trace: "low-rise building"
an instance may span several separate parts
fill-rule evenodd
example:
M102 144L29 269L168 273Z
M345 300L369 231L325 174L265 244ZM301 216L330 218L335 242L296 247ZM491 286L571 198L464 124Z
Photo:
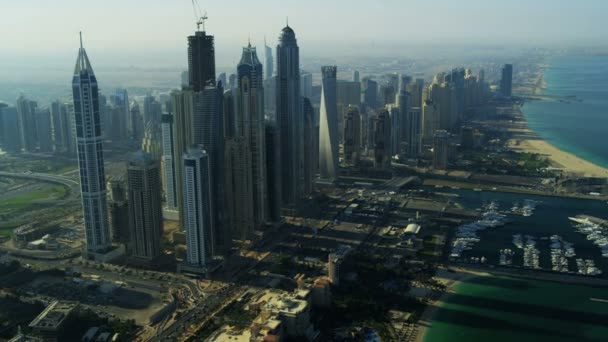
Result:
M78 305L63 303L58 301L54 301L43 310L29 325L36 335L38 335L42 337L44 341L58 341L58 337L62 330L71 313L76 307Z

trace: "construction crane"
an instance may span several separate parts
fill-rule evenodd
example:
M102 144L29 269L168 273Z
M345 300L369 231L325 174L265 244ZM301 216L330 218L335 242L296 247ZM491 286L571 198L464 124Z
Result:
M196 22L197 26L197 31L200 31L200 27L202 24L203 28L203 31L205 31L205 20L207 20L208 19L206 10L204 13L201 10L197 0L192 0L192 4Z

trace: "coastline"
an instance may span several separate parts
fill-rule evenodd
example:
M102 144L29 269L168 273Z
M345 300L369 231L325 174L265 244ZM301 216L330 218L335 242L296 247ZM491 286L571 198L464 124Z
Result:
M429 303L423 312L420 318L416 324L417 328L416 336L412 341L419 342L423 342L426 333L431 326L436 313L455 291L454 288L463 281L469 280L469 279L481 276L487 276L491 274L479 271L461 270L450 272L441 268L437 270L437 274L434 278L445 285L446 285L446 291L436 300Z
M579 176L588 177L599 177L608 178L608 168L603 167L569 152L560 149L550 143L541 137L529 127L527 120L522 110L525 101L519 105L514 105L514 110L515 120L507 125L507 129L513 134L507 145L513 151L539 154L547 157L552 166L565 172ZM548 99L542 98L542 92L547 86L544 74L545 70L549 65L544 64L539 67L539 72L532 81L533 87L525 90L524 97L531 96L538 101L544 101Z
M561 169L565 172L587 177L601 177L608 178L608 168L600 166L556 147L545 140L529 127L526 118L519 107L516 114L516 120L509 124L507 128L514 136L508 141L508 145L511 150L519 152L535 153L547 157L553 167Z

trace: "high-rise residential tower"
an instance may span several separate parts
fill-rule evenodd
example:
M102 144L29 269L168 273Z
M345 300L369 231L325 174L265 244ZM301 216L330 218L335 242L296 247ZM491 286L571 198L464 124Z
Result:
M344 147L344 161L353 165L357 165L359 160L361 145L361 116L358 107L353 106L349 106L345 117Z
M440 109L438 104L429 99L423 103L422 112L422 129L421 127L422 135L422 146L428 146L432 145L434 135L435 131L439 129L440 125Z
M280 150L278 134L278 130L274 122L267 120L265 124L266 159L267 181L267 186L269 214L268 219L270 222L277 223L281 221L281 203L282 199L281 192L281 171L279 159L280 157Z
M178 207L177 194L176 192L178 187L176 176L176 163L181 163L180 157L176 158L173 122L173 114L163 114L161 118L162 146L162 160L164 171L164 180L163 185L166 201L166 205L167 209L175 211Z
M433 139L433 168L436 169L443 170L447 169L448 165L449 147L449 133L445 130L436 130Z
M502 69L501 73L500 92L506 97L511 97L512 93L512 80L513 68L512 64L505 64Z
M391 160L391 122L389 112L387 109L380 109L375 117L373 122L374 134L374 167L380 169L386 170L390 166Z
M67 153L72 150L71 145L74 144L73 140L74 138L72 128L72 119L69 114L68 106L58 101L54 101L51 105L52 138L54 147L56 153Z
M295 34L291 27L285 26L281 32L277 48L276 117L279 138L281 173L282 207L289 212L295 212L298 202L302 196L303 165L303 146L302 142L303 130L303 118L301 114L302 109L300 87L299 50Z
M405 141L407 144L407 157L413 159L418 157L420 151L420 147L422 116L420 107L410 107L405 118L406 122L405 123L406 130Z
M264 53L265 64L264 68L265 70L265 74L264 78L265 80L269 80L273 75L274 71L274 64L272 53L272 48L266 44L266 39L264 39L265 55Z
M224 170L225 184L224 190L227 203L225 217L225 223L226 227L231 227L231 234L233 238L240 240L247 240L253 238L254 227L256 224L254 214L254 209L256 202L254 204L251 160L252 155L249 149L249 142L245 136L237 136L226 140L225 147L225 166Z
M131 256L140 259L151 261L158 257L162 253L161 246L161 240L163 229L163 221L161 197L160 167L159 162L143 151L140 151L133 154L130 158L127 165L128 193L129 203L128 207L129 211L129 246L128 250Z
M106 194L106 187L103 152L102 147L102 137L99 106L98 84L81 39L81 43L75 68L72 84L76 134L84 221L85 225L86 251L90 253L103 253L111 247L111 238L108 224Z
M319 167L320 177L323 179L333 180L337 177L339 165L338 117L337 108L336 79L337 67L333 66L324 66L322 69L322 86L319 131Z
M257 57L256 49L249 44L243 51L241 59L237 67L238 84L237 91L236 135L243 137L250 155L250 175L252 195L251 200L254 208L253 212L256 226L261 226L266 222L268 209L266 184L266 162L264 108L263 68Z
M213 217L211 214L214 209L211 198L212 194L212 186L210 183L210 172L209 159L207 153L203 150L199 148L189 148L182 158L183 168L183 179L184 225L186 232L186 240L187 248L186 261L189 266L198 267L205 267L213 256Z
M121 179L110 179L107 184L107 188L110 193L108 204L109 218L109 223L113 243L128 245L130 239L128 202L125 184Z
M304 174L303 191L304 195L309 195L313 192L314 184L314 178L319 160L318 155L318 142L317 127L315 124L315 111L309 99L307 98L303 98L303 105L304 127L303 135L304 153L304 159L303 176Z
M3 128L2 132L3 136L3 150L4 150L10 153L21 153L21 145L20 132L18 128L19 124L18 112L16 108L8 106L3 106L5 107L0 107L0 111L3 123Z
M22 95L21 94L17 100L18 123L18 127L15 127L19 130L20 138L20 145L25 152L35 152L37 144L36 116L37 106L37 102L29 100Z

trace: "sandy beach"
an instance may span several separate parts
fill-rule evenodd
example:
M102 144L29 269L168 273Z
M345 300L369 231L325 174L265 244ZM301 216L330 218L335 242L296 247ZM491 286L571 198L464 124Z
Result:
M511 123L508 128L513 134L513 138L508 142L509 147L516 151L540 154L546 156L554 167L562 169L566 172L588 177L608 177L608 169L585 160L575 155L561 150L541 138L533 131L529 129L526 121L521 112L517 120Z

